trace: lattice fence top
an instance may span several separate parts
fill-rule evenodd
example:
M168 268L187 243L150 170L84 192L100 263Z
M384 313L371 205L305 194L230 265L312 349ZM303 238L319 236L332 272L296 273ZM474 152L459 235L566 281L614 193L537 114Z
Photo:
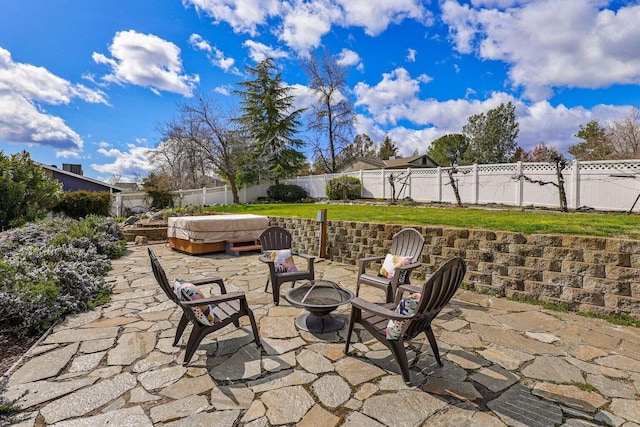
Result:
M621 161L609 161L587 162L579 162L579 171L613 171L617 170L621 171L637 173L640 172L640 160L625 160Z

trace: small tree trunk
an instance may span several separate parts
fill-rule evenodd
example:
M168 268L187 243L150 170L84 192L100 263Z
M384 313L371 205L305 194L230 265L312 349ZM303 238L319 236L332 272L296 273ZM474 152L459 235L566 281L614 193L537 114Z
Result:
M564 166L560 162L556 162L555 167L556 165L556 173L558 185L559 201L560 205L560 209L563 213L568 211L568 207L565 188L565 183L564 178L562 173Z
M239 195L237 185L235 181L235 177L229 177L228 179L230 187L232 192L233 204L239 204Z
M458 187L457 182L454 177L454 174L457 173L457 169L453 168L447 170L447 171L449 177L450 183L453 189L457 204L457 206L462 206L461 200Z

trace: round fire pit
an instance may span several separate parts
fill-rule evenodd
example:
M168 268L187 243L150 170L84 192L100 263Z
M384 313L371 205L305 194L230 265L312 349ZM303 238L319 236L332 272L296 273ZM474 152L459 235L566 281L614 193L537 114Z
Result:
M325 280L314 280L292 290L285 294L285 299L294 306L306 309L306 312L296 318L295 323L298 328L307 331L314 333L324 333L336 331L342 329L345 324L345 319L330 315L336 308L351 301L354 297L353 293L348 290L340 288L336 283Z

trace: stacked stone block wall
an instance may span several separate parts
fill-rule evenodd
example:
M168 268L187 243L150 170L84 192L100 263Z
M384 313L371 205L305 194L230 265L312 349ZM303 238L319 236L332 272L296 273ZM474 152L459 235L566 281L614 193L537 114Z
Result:
M466 260L468 268L465 284L479 291L486 291L508 296L568 304L574 310L606 315L626 313L640 318L640 241L623 239L569 235L527 235L514 232L464 229L428 226L413 226L425 237L425 245L421 259L423 266L412 274L417 278L427 276L449 257L460 256ZM385 255L391 246L391 237L407 225L337 221L327 221L327 257L332 260L354 265L360 257L376 255ZM271 225L279 225L292 232L295 248L304 253L318 254L320 224L312 219L270 218Z

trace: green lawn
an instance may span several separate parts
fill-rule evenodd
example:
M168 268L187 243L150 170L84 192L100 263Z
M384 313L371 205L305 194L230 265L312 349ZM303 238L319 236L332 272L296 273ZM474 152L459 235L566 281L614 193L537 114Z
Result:
M270 216L315 219L318 210L327 208L327 219L332 220L442 226L466 228L512 231L530 234L573 234L640 239L640 217L636 214L628 215L624 213L564 213L547 211L525 212L513 210L490 210L471 208L448 208L430 207L323 204L302 204L251 204L218 206L205 208L210 212L247 213Z

